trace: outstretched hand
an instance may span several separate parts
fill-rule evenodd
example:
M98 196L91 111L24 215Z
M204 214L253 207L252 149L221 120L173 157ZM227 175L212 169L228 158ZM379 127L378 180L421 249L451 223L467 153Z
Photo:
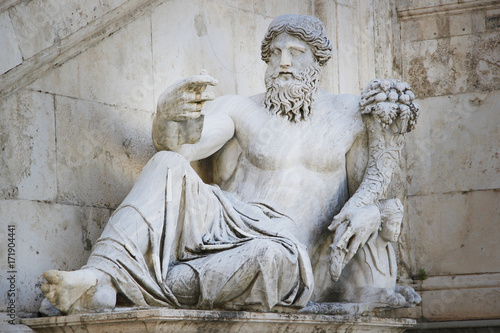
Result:
M166 90L162 94L159 99L157 107L157 117L161 117L168 120L179 121L183 121L200 117L204 102L213 100L215 96L213 92L205 91L208 85L214 86L218 84L218 81L206 73L206 71L203 71L198 75L191 76L177 81Z
M360 207L344 207L339 214L335 216L331 225L327 228L335 233L331 247L330 260L330 273L333 281L337 281L340 276L342 270L357 252L371 237L375 236L380 223L380 214L378 208L374 205Z

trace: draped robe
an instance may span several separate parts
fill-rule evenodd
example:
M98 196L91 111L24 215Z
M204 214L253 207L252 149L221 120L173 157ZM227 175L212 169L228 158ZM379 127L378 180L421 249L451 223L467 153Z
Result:
M275 219L289 219L262 202L246 203L216 186L203 183L186 159L177 153L163 151L156 154L144 168L130 193L112 215L103 233L96 243L85 269L91 267L110 275L119 293L136 306L160 306L175 307L243 309L254 306L267 310L277 306L303 307L309 299L313 288L312 268L305 246L286 230L280 227ZM196 273L200 291L196 304L188 306L182 304L165 281L170 269L179 264L189 265Z

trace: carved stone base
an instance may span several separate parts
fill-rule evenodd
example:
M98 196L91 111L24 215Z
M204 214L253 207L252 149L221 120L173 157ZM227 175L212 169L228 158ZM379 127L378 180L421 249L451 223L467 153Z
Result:
M264 313L229 311L215 311L181 310L162 308L140 310L116 311L107 313L71 315L67 316L24 319L22 323L30 327L37 332L182 332L237 332L241 333L274 332L395 332L401 332L415 325L417 321L410 319L393 319L364 316L335 316L304 314Z

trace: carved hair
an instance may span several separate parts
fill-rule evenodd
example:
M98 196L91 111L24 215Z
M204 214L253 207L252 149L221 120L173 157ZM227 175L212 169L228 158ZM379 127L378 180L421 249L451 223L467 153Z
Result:
M381 216L382 224L384 223L385 219L397 213L402 213L404 212L404 208L400 200L398 199L384 199L386 200L381 200L376 203L376 204L379 209Z
M261 51L262 60L268 63L271 54L270 45L273 39L280 34L285 32L298 38L306 42L310 46L313 53L320 66L324 66L331 57L332 55L332 45L325 33L325 26L319 19L313 16L301 15L293 15L282 15L277 17L271 22L267 32L262 42Z

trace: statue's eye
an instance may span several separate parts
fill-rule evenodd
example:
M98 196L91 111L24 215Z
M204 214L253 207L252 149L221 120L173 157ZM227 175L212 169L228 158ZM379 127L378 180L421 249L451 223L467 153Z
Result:
M273 54L275 55L279 55L281 54L281 50L277 48L274 48L272 51Z
M290 54L293 56L298 56L304 53L304 51L299 49L293 48L290 50Z

